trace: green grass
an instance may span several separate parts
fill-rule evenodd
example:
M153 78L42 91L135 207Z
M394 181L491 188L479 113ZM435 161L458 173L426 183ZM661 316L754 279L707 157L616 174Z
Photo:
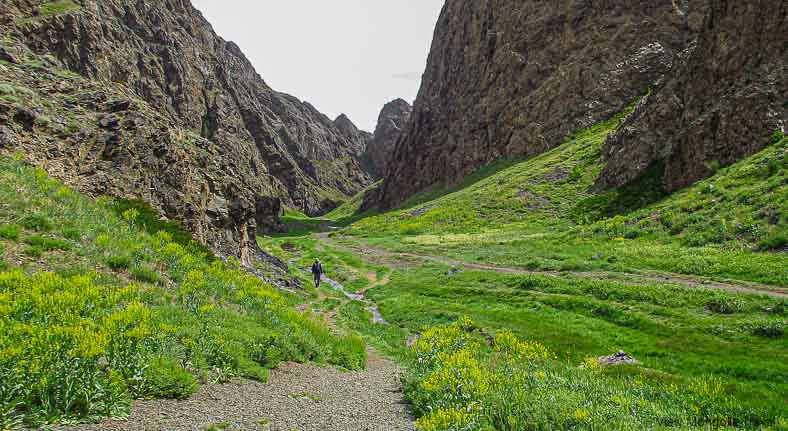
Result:
M96 421L106 416L124 417L134 397L187 397L201 381L226 381L234 376L266 380L267 369L283 361L331 363L351 370L364 367L366 359L365 343L355 336L336 337L324 326L291 309L301 299L282 293L240 269L237 261L221 262L212 257L177 226L154 220L150 209L135 203L87 199L16 159L0 158L0 217L3 270L0 279L0 429L25 425L33 427L49 423Z
M779 408L788 391L784 376L788 374L788 340L784 336L766 337L753 334L752 322L767 321L777 325L785 325L784 300L759 296L734 294L700 288L690 289L672 285L629 285L613 281L509 275L467 270L447 277L448 266L426 265L422 268L395 271L389 286L373 288L369 293L387 320L412 332L421 332L423 328L450 323L467 314L480 326L494 330L507 329L525 339L537 340L572 363L579 363L586 357L610 354L620 350L630 353L647 367L686 378L710 375L725 379L743 399ZM726 304L732 312L722 314L719 304Z
M731 429L781 429L786 422L776 414L750 409L728 394L726 380L702 377L683 382L662 374L632 366L604 369L592 358L583 361L584 369L560 360L540 343L518 339L510 331L499 331L489 337L465 317L456 323L427 330L413 348L414 354L406 380L406 393L414 408L417 429L425 431L470 429L479 430L554 430L558 429L589 430L677 429L688 430Z
M721 169L713 177L672 195L666 195L660 186L661 167L655 164L640 180L619 189L598 193L593 191L593 182L604 165L599 159L601 145L618 120L614 119L579 132L560 147L539 156L518 163L504 161L491 165L456 188L429 191L415 197L400 210L360 219L343 231L385 248L444 255L472 261L534 269L569 271L665 271L723 279L730 278L783 286L788 285L788 260L783 253L761 253L756 251L783 251L787 240L788 188L785 183L788 170L788 139L777 133L770 146L761 152L732 166Z
M489 271L463 271L449 276L449 266L432 263L393 269L390 283L367 291L391 326L371 325L365 305L351 301L339 305L337 323L358 333L382 353L418 369L413 352L404 347L406 339L431 327L451 324L467 314L487 333L508 330L520 338L541 343L559 356L541 369L550 384L525 392L504 385L485 395L485 405L504 410L486 412L474 419L497 429L525 429L502 424L507 412L535 429L602 429L607 418L613 429L631 429L630 419L607 407L618 399L644 397L651 401L631 416L647 429L673 426L682 429L701 429L728 424L749 430L768 425L778 430L788 392L788 340L785 335L785 299L702 288L705 279L763 283L766 290L788 286L788 260L785 254L788 153L786 138L777 133L768 148L732 166L718 168L713 177L672 195L661 188L662 167L655 163L637 181L615 190L597 192L592 186L603 165L599 155L606 135L618 124L619 117L574 134L560 147L525 161L497 161L455 187L436 187L410 199L400 209L384 214L357 214L362 198L356 197L320 222L350 220L351 225L332 235L329 244L308 236L309 228L294 235L261 240L267 250L303 266L318 256L329 264L331 275L346 285L365 285L356 275L372 270L374 257L346 252L359 242L390 251L450 257L463 261L558 273L553 276L500 274ZM639 360L642 365L607 372L579 371L575 367L590 357L610 354L623 349ZM426 418L442 406L421 398L430 373L410 375L407 388L417 414ZM692 275L699 281L696 287L630 280L629 274L652 274L652 280L675 273ZM483 347L476 355L480 369L496 374L496 365ZM583 405L572 391L605 400L601 405ZM700 381L717 392L693 398ZM419 429L452 429L446 423L432 428L425 418ZM601 281L573 273L601 272ZM518 404L512 405L503 394L517 393ZM336 307L330 297L315 307ZM647 396L632 384L644 380ZM711 409L706 416L695 411L701 405ZM542 398L557 399L554 405L537 402Z

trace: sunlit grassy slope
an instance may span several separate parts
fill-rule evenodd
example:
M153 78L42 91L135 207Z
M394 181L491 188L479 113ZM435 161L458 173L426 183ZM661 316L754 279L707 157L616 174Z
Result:
M765 150L735 165L721 169L712 177L680 192L669 195L663 192L660 181L661 167L655 164L636 182L620 189L600 192L594 190L593 183L603 166L600 150L605 138L620 120L616 118L579 132L558 148L522 162L503 161L487 167L461 184L449 189L435 189L415 197L400 210L357 220L345 231L386 247L437 253L496 264L548 270L605 270L622 271L655 270L746 280L788 286L788 260L785 255L788 220L788 189L786 183L788 164L788 140L778 133ZM349 213L351 208L343 207L341 213Z
M128 414L131 398L188 397L203 381L224 381L235 376L264 380L268 369L285 360L328 362L351 368L363 367L367 357L363 343L354 337L335 338L327 328L292 310L296 298L281 294L271 286L240 269L237 262L219 262L176 225L159 221L157 215L139 203L87 199L18 160L0 157L0 429L13 429L20 425L97 420L105 416L121 417Z
M330 274L350 285L364 286L365 261L382 262L392 258L347 254L360 242L380 248L552 273L523 275L457 268L433 262L389 263L388 282L366 292L392 326L368 325L369 315L358 302L339 307L338 321L365 335L375 346L410 365L405 387L422 430L477 429L693 429L783 429L788 353L784 298L703 288L704 277L727 280L765 290L777 290L788 285L788 260L786 253L788 141L780 134L760 153L716 172L711 178L671 195L661 190L661 166L652 165L641 179L616 191L597 191L591 186L604 164L599 149L619 117L577 133L558 148L529 160L496 162L453 187L437 187L412 198L398 210L379 215L358 215L359 196L319 222L324 227L349 226L330 235L328 244L300 233L262 241L268 250L287 258L323 258ZM576 368L585 358L613 353L623 349L641 361L639 366L600 370ZM511 342L506 330L527 341L520 347L543 345L558 357L546 361L516 354L489 337L494 333ZM676 276L670 272L696 275L694 288L674 283ZM427 338L409 351L402 347L406 338L416 332ZM477 329L446 324L462 320L470 315ZM620 273L652 273L647 280L633 281ZM594 270L598 279L579 275Z

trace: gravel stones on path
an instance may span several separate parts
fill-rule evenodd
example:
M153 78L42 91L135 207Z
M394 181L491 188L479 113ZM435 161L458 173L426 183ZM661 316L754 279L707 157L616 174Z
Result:
M217 429L238 430L297 431L406 431L415 430L403 395L400 380L401 368L392 362L381 358L370 351L367 369L362 371L346 372L330 367L322 367L312 364L287 363L272 371L268 384L241 380L221 385L205 385L192 397L186 401L160 400L135 402L129 421L120 422L106 421L101 424L71 428L67 430L146 431L150 430L203 431L214 425Z

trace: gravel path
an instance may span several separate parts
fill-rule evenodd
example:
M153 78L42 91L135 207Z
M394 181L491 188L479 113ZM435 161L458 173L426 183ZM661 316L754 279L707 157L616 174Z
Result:
M402 369L396 364L378 355L369 347L367 368L361 371L345 372L332 367L307 364L286 363L271 372L269 381L265 384L246 380L239 380L226 384L203 385L195 395L184 401L167 400L135 401L130 418L125 421L105 421L99 424L58 429L65 431L91 431L95 430L118 431L210 431L233 430L296 431L410 431L415 430L402 390L400 379ZM334 313L312 312L321 317L334 332L341 333L334 321ZM350 297L341 284L324 277L334 288ZM310 304L298 306L299 311L306 311ZM386 278L374 284L379 285L389 282ZM378 324L385 324L381 317Z
M344 372L331 367L320 367L315 365L287 363L272 371L270 381L265 384L247 381L238 381L222 385L205 385L189 400L181 401L163 400L135 402L129 421L119 422L107 421L100 424L73 428L68 430L95 430L140 431L145 430L202 431L221 424L228 424L226 430L313 431L408 431L414 429L402 392L399 377L401 370L396 364L378 357L370 350L367 370L357 372Z

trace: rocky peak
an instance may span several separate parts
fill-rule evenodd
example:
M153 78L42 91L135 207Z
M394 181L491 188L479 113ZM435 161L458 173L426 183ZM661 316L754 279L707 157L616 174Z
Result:
M397 142L400 138L413 109L409 103L402 99L397 99L384 105L384 106L379 116L377 125L372 139L367 149L367 155L374 167L374 173L378 176L382 176L385 172L389 164L393 152Z
M530 0L447 0L439 18L422 85L407 127L393 154L380 195L382 209L394 207L411 195L437 183L453 184L490 162L503 157L525 157L541 153L558 145L570 134L614 115L647 91L671 67L676 56L686 48L695 31L696 15L690 12L695 1L655 0L628 0L612 2L577 1L571 4Z
M371 134L365 131L359 130L346 114L340 114L333 122L339 132L350 144L350 148L354 155L361 156L366 149L371 138Z

